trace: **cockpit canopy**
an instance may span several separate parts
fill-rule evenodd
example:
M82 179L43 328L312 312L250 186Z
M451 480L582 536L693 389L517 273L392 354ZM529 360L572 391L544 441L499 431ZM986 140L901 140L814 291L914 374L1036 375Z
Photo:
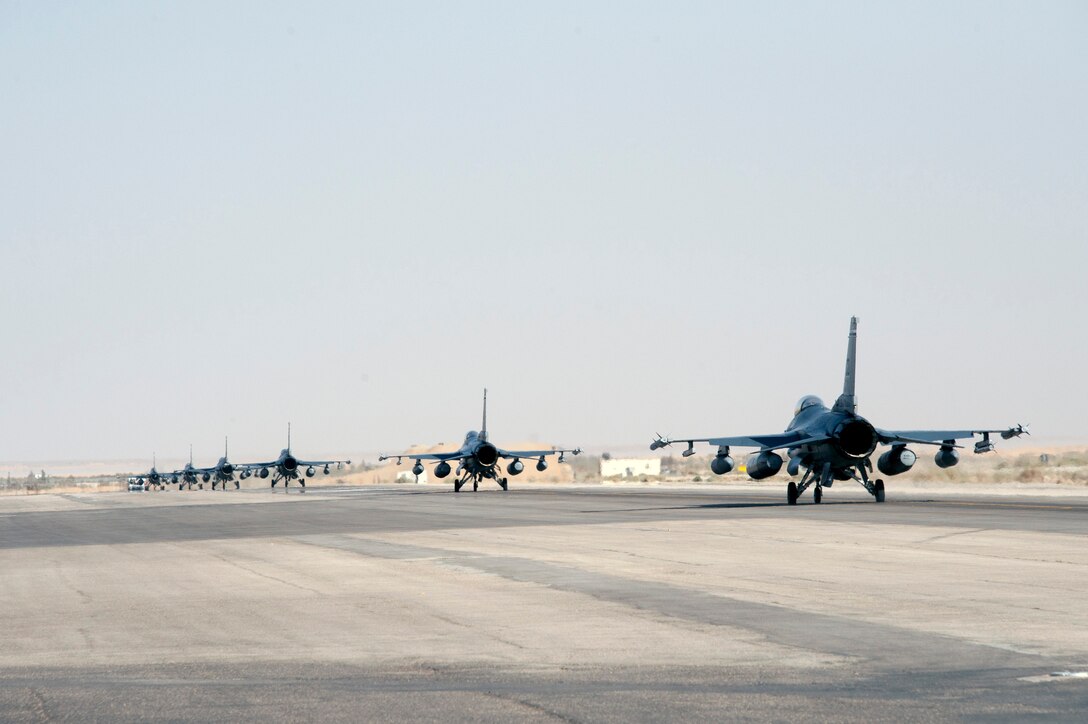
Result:
M816 406L825 407L822 399L815 395L806 395L800 399L794 412L795 417L804 410L811 407Z

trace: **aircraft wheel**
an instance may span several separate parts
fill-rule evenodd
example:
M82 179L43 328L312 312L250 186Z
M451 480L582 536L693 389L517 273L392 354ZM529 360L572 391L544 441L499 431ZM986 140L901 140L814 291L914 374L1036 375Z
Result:
M789 505L797 505L798 493L797 485L794 481L790 481L787 490L787 500Z
M879 479L874 482L875 494L875 498L876 502L881 503L885 502L885 491L884 484L883 480Z
M819 505L822 501L822 486L815 486L813 494L814 503Z
M503 477L500 481L500 485L503 490L506 491L508 490L508 478Z
M459 481L455 481L454 486L454 491L455 493L459 493L461 489L463 483Z
M478 491L478 481L473 480L473 491L476 492Z

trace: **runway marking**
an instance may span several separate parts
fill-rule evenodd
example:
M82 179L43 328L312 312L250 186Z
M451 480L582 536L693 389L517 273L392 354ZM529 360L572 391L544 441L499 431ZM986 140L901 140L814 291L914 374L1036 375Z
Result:
M1088 680L1088 671L1057 671L1049 674L1021 677L1018 680L1031 683L1038 683L1062 681Z
M995 507L1000 508L1023 509L1062 510L1088 510L1085 506L1021 504L1013 503L949 501L918 501L921 502L932 502L941 505L972 507Z

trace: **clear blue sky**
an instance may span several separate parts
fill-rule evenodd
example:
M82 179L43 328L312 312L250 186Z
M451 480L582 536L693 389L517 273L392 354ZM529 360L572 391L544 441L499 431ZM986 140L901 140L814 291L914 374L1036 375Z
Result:
M227 433L240 457L278 451L290 418L299 453L366 453L454 439L478 425L480 388L491 387L493 437L609 447L647 444L653 433L717 435L780 431L798 397L810 391L832 399L840 389L848 317L860 316L859 410L884 427L1032 424L1039 438L1087 441L1088 300L1088 5L1081 2L789 3L152 3L61 3L0 1L0 328L3 332L0 461L184 455L191 441L200 460L216 456Z

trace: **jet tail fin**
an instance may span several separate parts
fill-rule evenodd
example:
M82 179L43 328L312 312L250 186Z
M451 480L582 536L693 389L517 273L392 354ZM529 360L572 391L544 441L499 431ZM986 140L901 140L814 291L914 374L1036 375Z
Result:
M844 379L843 391L834 406L835 410L842 411L855 412L857 405L855 390L856 360L857 317L851 317L847 356Z
M483 415L481 433L481 437L485 442L487 439L487 389L484 387L483 398Z

